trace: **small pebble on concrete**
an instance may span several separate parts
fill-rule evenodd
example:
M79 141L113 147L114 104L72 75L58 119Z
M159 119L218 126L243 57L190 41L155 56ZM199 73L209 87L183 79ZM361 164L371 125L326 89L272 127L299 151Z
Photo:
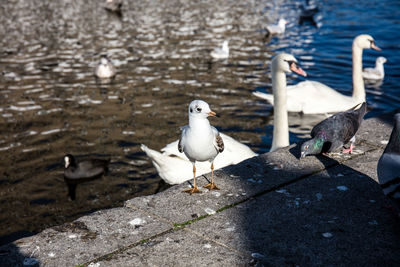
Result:
M145 222L143 219L140 218L136 218L132 220L128 223L133 226L143 225Z
M216 211L210 208L206 208L205 211L208 215L211 215L216 213Z

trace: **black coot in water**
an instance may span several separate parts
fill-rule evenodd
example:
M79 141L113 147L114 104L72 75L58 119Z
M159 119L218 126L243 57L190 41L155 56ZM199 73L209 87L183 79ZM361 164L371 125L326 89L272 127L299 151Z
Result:
M315 15L319 10L318 6L314 5L309 5L309 1L307 0L306 1L306 5L302 5L300 8L301 10L299 18L299 24L302 25L306 22L308 22L313 25L316 26L316 23L314 17Z
M108 171L108 166L110 159L105 160L103 159L89 159L78 162L71 154L67 154L64 158L65 169L64 172L64 180L68 187L68 194L73 201L76 197L76 190L77 184L93 180L99 178Z

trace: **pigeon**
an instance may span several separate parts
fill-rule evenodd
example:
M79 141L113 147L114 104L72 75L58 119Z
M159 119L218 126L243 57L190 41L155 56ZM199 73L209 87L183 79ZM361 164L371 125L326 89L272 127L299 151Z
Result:
M193 100L190 104L188 109L189 117L189 125L182 127L182 132L181 137L178 143L178 149L180 153L184 153L191 162L193 166L193 174L194 178L193 187L184 191L191 194L196 193L202 193L196 186L196 172L195 161L207 161L211 162L211 183L204 187L210 190L220 190L215 184L213 179L214 161L215 157L224 150L224 143L217 129L211 126L207 118L209 116L216 116L216 113L212 111L207 102L200 100Z
M358 105L347 111L337 113L314 126L311 132L312 139L304 142L301 147L301 158L302 158L308 155L314 155L327 152L332 152L340 148L349 141L351 141L350 148L343 150L343 153L351 153L354 147L355 135L361 123L366 112L366 103L364 102L359 109L355 110Z
M75 200L76 196L76 190L77 184L92 180L99 178L108 171L108 166L110 159L106 160L102 159L89 159L82 161L78 162L72 154L68 154L64 156L65 171L64 169L64 180L68 187L68 195L70 196L71 200Z
M362 73L363 78L369 80L382 80L384 77L384 68L383 64L387 62L387 59L384 57L378 57L376 60L375 68L365 68Z
M383 153L378 162L377 169L379 183L385 195L392 199L396 206L398 213L400 209L400 113L397 113L394 117L394 126L388 143Z
M102 57L101 55L100 61L96 67L95 70L95 74L98 78L103 79L111 78L115 76L116 74L116 70L112 63L107 57L108 56L103 55Z

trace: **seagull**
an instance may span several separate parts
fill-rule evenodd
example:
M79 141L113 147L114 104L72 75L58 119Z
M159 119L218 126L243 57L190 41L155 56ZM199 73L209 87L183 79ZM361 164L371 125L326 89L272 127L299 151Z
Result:
M229 56L229 49L228 42L229 41L225 40L222 45L222 48L216 48L209 54L215 59L227 59Z
M103 55L100 60L100 61L96 67L95 70L95 74L98 78L105 79L114 77L116 74L116 70L112 63L107 57L108 56Z
M387 62L387 59L384 57L378 57L376 60L375 68L365 68L362 73L362 75L364 79L373 80L382 80L384 77L384 68L383 64Z
M378 162L377 169L379 183L385 195L392 199L395 204L399 212L400 208L400 145L400 113L397 113L394 117L394 126L388 143L383 153Z
M285 32L285 25L289 23L283 18L281 18L278 23L277 25L267 25L267 36L271 35L282 34Z
M195 165L196 161L201 161L199 162L207 161L211 162L211 183L203 187L210 189L220 190L215 184L213 179L214 163L215 157L224 150L224 143L217 129L211 126L207 118L209 116L216 116L216 113L212 111L207 103L201 100L193 100L190 104L188 109L189 117L189 125L185 126L181 128L182 132L181 137L178 143L178 149L180 153L184 153L189 159L193 166L193 178L194 176L193 188L183 191L192 194L201 192L196 185L196 169Z
M354 147L355 136L366 112L366 103L364 102L359 109L355 110L358 105L347 111L338 113L322 121L313 127L311 134L312 139L303 143L301 147L301 158L302 158L308 155L313 155L326 152L331 152L341 147L348 142L351 141L350 148L343 151L343 153L351 153Z
M68 154L64 156L64 163L65 167L64 174L64 180L68 187L68 194L72 200L75 200L76 194L75 195L77 184L96 179L100 177L107 172L110 159L106 160L102 159L89 159L82 161L78 162L72 154Z
M192 164L185 154L179 152L178 147L179 140L176 140L168 144L160 152L149 148L142 143L141 148L151 160L159 175L165 182L172 185L176 184L180 184L192 179L193 174L191 170ZM223 139L225 150L214 159L214 171L229 165L233 165L258 155L249 148L248 146L221 132L220 135ZM197 176L208 173L210 167L208 161L204 162L196 162L196 172Z

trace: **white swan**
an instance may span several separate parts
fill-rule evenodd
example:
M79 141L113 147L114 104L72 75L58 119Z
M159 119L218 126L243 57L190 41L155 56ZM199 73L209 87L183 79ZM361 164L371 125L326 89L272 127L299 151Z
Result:
M142 144L141 148L151 160L157 170L160 177L168 184L180 184L193 178L192 164L186 156L178 151L178 139L161 149L162 153L151 149ZM237 141L231 137L222 133L220 133L224 143L225 147L224 151L215 158L214 163L214 170L222 168L229 165L236 164L251 157L258 156L249 147ZM199 176L210 172L210 163L207 161L203 162L196 162L196 175Z
M358 104L366 101L364 82L362 75L362 55L363 49L371 48L380 51L380 48L376 46L373 38L369 35L362 34L358 36L354 39L352 48L353 74L353 96L348 96L344 95L329 87L319 82L313 81L304 81L292 86L287 86L287 110L290 112L301 112L305 114L313 114L334 113L347 110ZM273 95L259 92L252 92L256 96L262 98L274 105Z
M285 32L286 24L288 23L285 19L281 18L278 23L277 25L267 25L266 30L267 28L268 33L266 34L270 35L283 34Z
M301 75L306 76L306 73L297 65L297 61L291 54L281 53L274 57L271 64L273 97L276 104L274 107L274 121L273 138L272 145L270 151L274 151L279 148L289 146L289 130L288 121L287 102L286 77L286 73L294 72Z
M229 57L229 49L228 42L229 41L225 40L222 45L222 48L216 48L209 54L215 59L225 59Z
M382 80L384 77L384 68L383 64L387 62L387 59L384 57L378 57L376 60L375 68L365 68L362 73L364 79L373 80Z

